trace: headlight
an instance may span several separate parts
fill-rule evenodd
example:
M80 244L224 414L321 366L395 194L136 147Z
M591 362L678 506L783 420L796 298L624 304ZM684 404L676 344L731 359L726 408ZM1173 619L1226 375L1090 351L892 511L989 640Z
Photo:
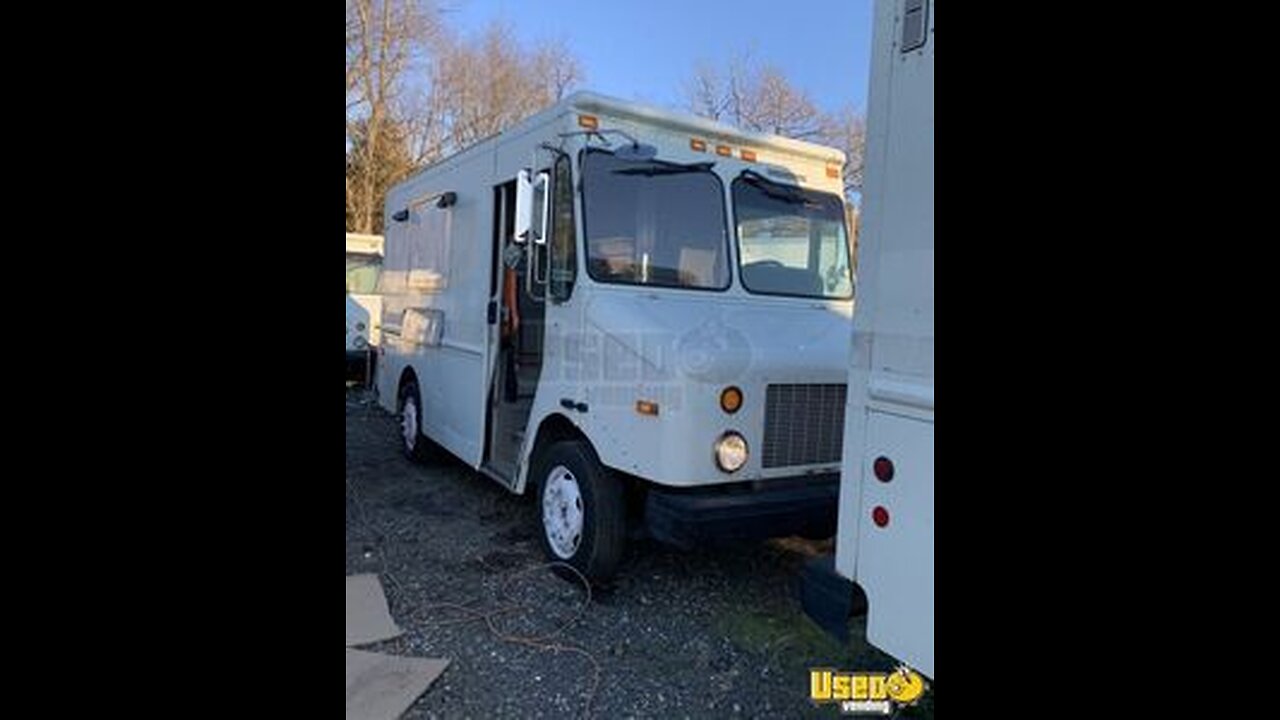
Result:
M363 332L366 328L365 323L358 320L355 326L357 331Z
M723 471L731 473L737 471L746 463L748 456L748 450L746 441L741 435L730 430L720 437L714 446L717 465Z
M353 344L356 349L363 350L367 345L366 339L362 336L358 336L354 339Z

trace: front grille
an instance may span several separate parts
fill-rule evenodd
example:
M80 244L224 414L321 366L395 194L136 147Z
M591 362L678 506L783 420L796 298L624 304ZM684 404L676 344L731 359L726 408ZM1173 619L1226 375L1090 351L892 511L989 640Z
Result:
M836 463L841 460L847 386L843 384L772 384L767 387L762 462L764 468Z

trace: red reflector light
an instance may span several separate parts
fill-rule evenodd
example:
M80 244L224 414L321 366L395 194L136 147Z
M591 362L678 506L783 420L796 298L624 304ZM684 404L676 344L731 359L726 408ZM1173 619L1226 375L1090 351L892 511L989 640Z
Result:
M892 480L894 475L894 465L887 457L881 456L876 458L873 464L873 470L876 478L883 482L888 482Z
M882 506L877 506L873 509L872 516L874 523L879 527L885 527L889 522L889 514L886 508Z

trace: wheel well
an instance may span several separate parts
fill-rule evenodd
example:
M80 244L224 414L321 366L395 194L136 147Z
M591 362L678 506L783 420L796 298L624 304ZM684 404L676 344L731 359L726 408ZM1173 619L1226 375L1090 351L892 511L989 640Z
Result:
M545 446L564 440L582 440L590 446L590 440L566 417L558 413L553 413L544 418L539 425L530 454L530 465ZM539 479L528 473L526 485L529 490L537 490Z
M538 429L533 447L533 453L535 454L545 445L563 440L574 439L587 440L586 436L566 417L558 413L553 413L542 420Z
M408 367L402 372L397 389L397 399L401 396L406 385L411 382L419 387L421 391L421 386L417 380L416 374L412 368ZM420 404L421 399L417 400Z
M586 443L591 453L599 461L598 454L589 438L566 417L558 413L554 413L545 417L539 426L531 454L531 462L545 445L564 440L580 440ZM639 522L643 514L647 484L639 478L622 471L609 468L601 464L605 471L624 487L628 515L632 522ZM538 484L541 480L531 472L526 475L525 493L532 493L536 498L539 491Z

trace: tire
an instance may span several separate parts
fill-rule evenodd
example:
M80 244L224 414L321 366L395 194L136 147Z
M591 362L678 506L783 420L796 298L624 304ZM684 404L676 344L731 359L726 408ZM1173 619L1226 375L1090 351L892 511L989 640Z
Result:
M431 459L433 443L422 433L421 393L416 382L410 380L402 385L398 401L398 414L400 418L400 431L401 449L405 456L414 462L423 463Z
M589 444L581 439L555 442L540 452L531 470L537 483L537 514L541 525L540 542L548 560L568 563L594 584L605 583L613 577L622 559L626 541L626 505L623 485L602 466ZM567 579L576 580L576 576L566 568L556 567L556 573Z

